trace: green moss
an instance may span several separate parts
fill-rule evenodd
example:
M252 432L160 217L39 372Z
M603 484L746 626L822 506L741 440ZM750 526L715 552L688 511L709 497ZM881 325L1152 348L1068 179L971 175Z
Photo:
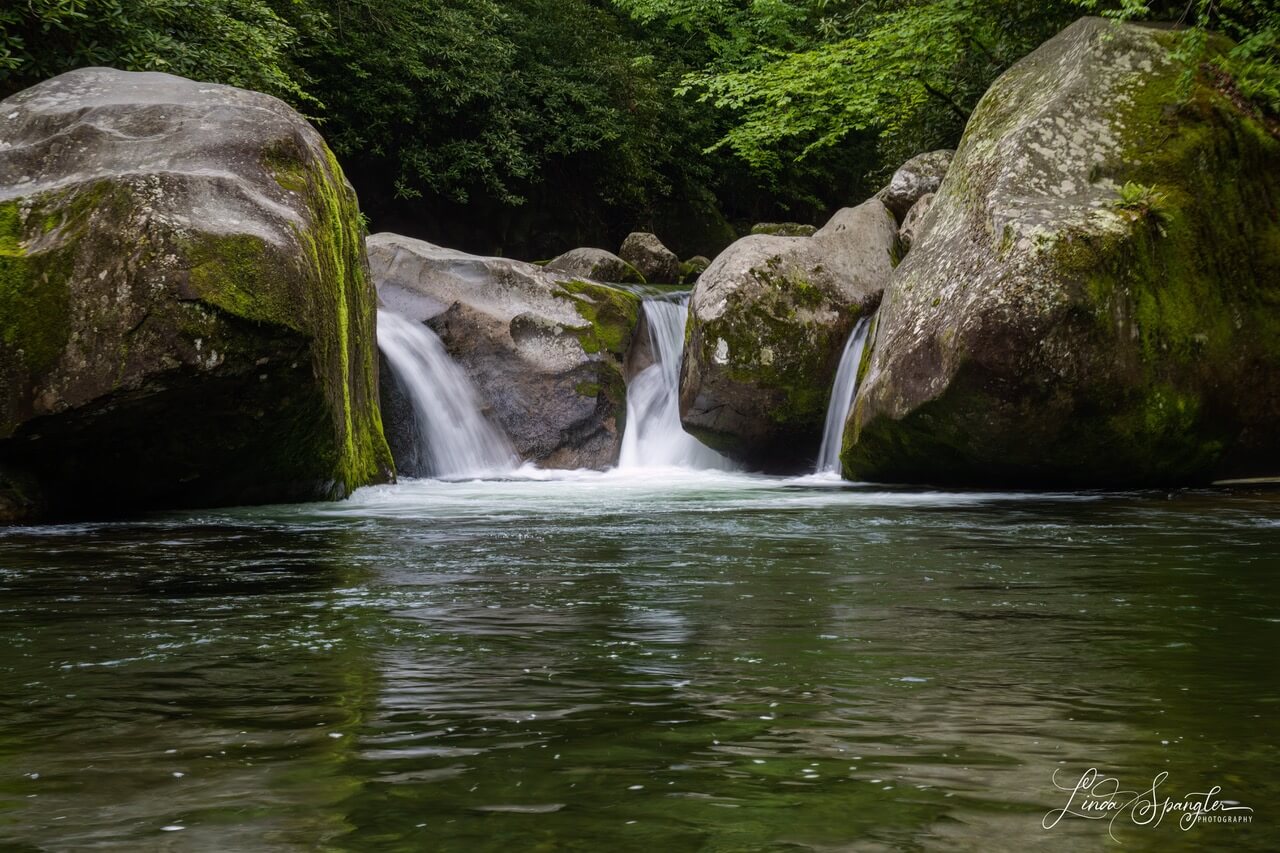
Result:
M572 301L577 312L587 325L574 331L586 353L609 353L620 361L624 356L639 319L639 299L632 293L606 285L582 280L573 280L559 284L559 293Z
M825 293L804 276L773 262L758 273L766 285L759 298L738 303L711 322L702 323L692 314L686 328L686 345L697 347L703 364L713 362L720 340L726 343L730 362L724 368L725 375L733 382L756 390L768 418L778 427L778 435L806 436L822 427L830 392L830 385L846 337L858 315L855 307L834 305ZM829 308L842 309L845 315L840 323L808 323L800 311L818 311ZM714 445L718 440L699 435Z
M1118 204L1097 209L1095 225L1065 229L1043 241L1038 277L1060 288L1051 326L1037 331L1039 341L1052 342L1055 362L1049 382L1042 367L1011 364L1002 372L970 361L939 333L938 344L956 364L945 392L895 418L863 399L846 432L843 457L847 477L932 482L1005 482L1104 485L1166 484L1205 481L1232 451L1244 417L1263 418L1257 428L1272 430L1264 406L1248 398L1264 377L1280 375L1280 220L1274 202L1280 195L1280 142L1203 80L1180 93L1181 67L1156 65L1154 71L1137 76L1116 124L1123 150L1104 164L1089 164L1091 182L1109 179L1122 188ZM967 131L970 164L951 171L950 186L975 210L982 211L985 175L982 148L1013 124L1016 99L987 98ZM1003 262L1016 248L1009 228L989 236L993 258Z
M602 396L608 400L617 413L620 429L625 413L626 386L623 376L623 363L639 321L641 300L633 293L596 282L572 280L558 285L559 295L569 298L585 325L571 329L585 353L599 356L597 381L579 383L574 390L583 396Z
M300 331L306 327L307 315L299 315L295 289L277 285L263 286L275 276L286 261L268 242L254 235L242 234L219 235L201 234L187 242L184 253L190 265L189 276L190 285L199 299L238 317L287 327Z
M281 146L267 153L264 164L284 189L304 195L312 212L312 221L296 232L308 262L301 281L304 291L289 297L309 306L309 326L316 332L318 373L323 379L341 441L334 480L334 496L343 496L362 485L386 480L395 468L384 436L377 396L377 364L375 334L376 301L364 254L363 225L354 197L332 152L325 146L322 161L314 162L309 151ZM244 260L251 269L254 261L250 252Z
M6 352L11 382L19 376L34 377L50 369L57 361L65 345L69 331L67 323L69 260L67 252L55 250L31 253L25 245L28 223L42 223L44 219L36 209L24 209L24 199L0 202L0 342ZM0 423L0 435L7 433L12 425Z

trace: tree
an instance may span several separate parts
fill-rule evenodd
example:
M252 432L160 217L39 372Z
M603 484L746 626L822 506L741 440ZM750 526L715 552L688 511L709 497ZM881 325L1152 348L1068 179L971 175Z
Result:
M289 59L296 32L265 0L205 0L197 4L186 0L15 0L0 6L0 95L9 94L47 78L82 66L105 65L130 70L154 70L260 90L300 103L310 100L304 91L305 82Z

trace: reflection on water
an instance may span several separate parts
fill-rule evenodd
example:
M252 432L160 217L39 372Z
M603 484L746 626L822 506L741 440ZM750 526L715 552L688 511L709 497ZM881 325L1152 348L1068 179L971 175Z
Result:
M1050 781L1095 766L1140 789L1165 770L1169 796L1216 786L1256 811L1251 826L1114 827L1126 850L1278 849L1280 784L1275 781L1280 621L1280 502L1274 494L1035 495L921 492L722 474L551 475L527 470L506 483L415 482L364 490L345 503L157 517L141 523L0 531L0 849L237 850L1098 850L1110 843L1101 824L1072 818L1045 832L1041 816L1065 803Z

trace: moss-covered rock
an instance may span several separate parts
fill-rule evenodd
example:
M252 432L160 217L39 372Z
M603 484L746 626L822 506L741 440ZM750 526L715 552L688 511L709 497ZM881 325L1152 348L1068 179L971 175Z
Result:
M839 212L813 237L748 236L731 245L700 277L691 296L681 379L681 416L686 429L706 444L754 467L782 470L812 461L820 439L827 403L841 351L856 319L874 308L889 277L897 225L882 203L874 199Z
M1280 142L1195 69L1189 92L1180 85L1188 71L1170 55L1173 32L1088 18L1077 22L1006 72L979 103L916 245L896 271L881 309L871 362L845 431L844 472L851 478L928 482L1125 486L1201 482L1220 476L1276 473L1280 466Z
M503 428L521 457L548 467L607 467L617 463L626 411L624 369L639 320L639 297L626 290L509 259L476 256L393 234L376 234L368 239L371 264L381 299L389 309L415 320L429 323L477 387L495 421ZM393 447L402 444L393 436Z
M0 481L24 484L22 504L59 517L145 508L333 498L394 476L378 410L373 295L355 196L321 137L291 108L270 96L158 74L84 69L58 77L4 100L0 142ZM10 497L8 518L32 514Z
M815 225L791 222L776 223L772 222L756 223L751 229L750 234L755 235L782 236L791 237L806 237L814 235L818 230Z
M681 263L681 269L680 284L693 284L709 266L713 262L704 255L696 255Z

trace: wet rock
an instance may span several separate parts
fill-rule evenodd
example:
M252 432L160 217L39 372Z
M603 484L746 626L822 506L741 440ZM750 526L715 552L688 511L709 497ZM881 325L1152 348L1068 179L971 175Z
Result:
M693 289L681 380L681 415L685 428L708 445L756 468L793 468L816 454L830 389L844 343L858 317L874 309L889 278L896 239L896 223L880 201L872 199L857 207L841 210L813 237L748 236L728 247L701 276Z
M369 256L380 298L388 309L430 325L478 388L491 418L503 428L521 457L549 468L605 468L617 462L625 414L624 367L639 319L639 298L630 292L514 260L476 256L386 232L368 237ZM403 436L391 435L393 448L405 444Z
M0 511L5 519L115 514L139 509L337 498L366 483L384 482L394 475L380 425L374 333L375 294L368 276L356 199L328 147L296 111L268 95L166 75L91 68L66 73L15 95L0 104L0 378Z

